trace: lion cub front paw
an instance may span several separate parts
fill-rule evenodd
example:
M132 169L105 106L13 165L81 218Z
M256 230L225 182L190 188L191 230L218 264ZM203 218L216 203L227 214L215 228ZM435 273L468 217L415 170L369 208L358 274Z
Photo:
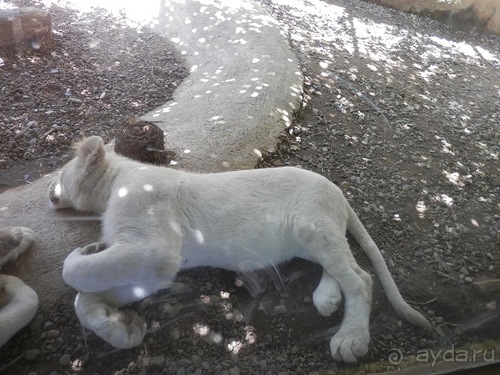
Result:
M126 310L121 310L106 303L106 296L98 293L83 293L79 292L75 300L75 311L79 320L84 327L92 331L98 336L116 348L124 349L133 347L141 344L147 332L147 326L145 320L134 311Z
M105 332L100 332L104 335L100 337L107 341L116 348L126 349L134 347L141 344L147 332L147 325L144 319L135 312L128 310L122 311L113 309L114 310L108 317L110 325L106 328ZM96 334L100 335L97 331Z
M331 339L330 345L331 354L334 360L349 363L353 363L357 362L357 359L363 356L367 353L370 339L369 331L366 329L357 328L349 329L342 329Z
M91 244L90 244L78 249L81 255L86 255L92 254L100 252L106 249L108 245L102 242L96 242Z

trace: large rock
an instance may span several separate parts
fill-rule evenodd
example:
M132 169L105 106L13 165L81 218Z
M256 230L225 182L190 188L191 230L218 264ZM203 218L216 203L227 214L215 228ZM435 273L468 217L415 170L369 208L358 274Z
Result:
M485 32L500 35L500 4L499 0L449 0L445 1L441 0L365 0L365 1L382 5L401 10L436 18L455 27L475 32Z
M39 41L46 41L51 39L52 22L51 18L51 14L47 11L32 7L25 8L5 9L0 10L0 47L10 46L20 44L29 40L35 38ZM39 44L35 44L37 47Z

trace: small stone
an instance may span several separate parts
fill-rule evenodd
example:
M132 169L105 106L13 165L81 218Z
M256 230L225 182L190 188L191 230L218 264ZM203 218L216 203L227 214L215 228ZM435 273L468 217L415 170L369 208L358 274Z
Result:
M62 367L66 367L71 365L72 361L71 362L71 358L69 354L63 354L59 359L59 363Z
M47 338L55 338L60 336L60 331L58 330L49 330L47 333Z
M156 366L161 366L165 361L165 357L161 355L156 355L158 356L153 356L150 360L150 364Z
M25 359L27 362L31 362L36 360L41 354L41 351L38 349L30 349L32 350L28 350L25 354Z
M187 366L191 365L193 363L190 359L186 358L183 358L179 360L180 363Z
M29 325L29 328L32 330L36 330L41 327L44 322L45 318L41 314L37 314L34 319L33 319Z
M280 314L284 314L288 311L287 310L285 305L278 305L274 307L274 312Z
M183 304L181 303L175 303L177 304L173 305L171 309L168 313L170 317L174 317L180 312L183 307Z

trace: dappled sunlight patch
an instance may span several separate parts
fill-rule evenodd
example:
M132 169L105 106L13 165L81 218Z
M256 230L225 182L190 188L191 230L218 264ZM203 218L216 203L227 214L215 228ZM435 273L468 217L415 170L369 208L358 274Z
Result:
M143 288L138 286L134 286L132 290L133 295L138 299L141 299L146 298L149 294L149 292Z
M454 156L455 156L455 153L451 150L452 146L448 141L436 135L435 138L441 142L442 146L442 147L441 151L444 153L450 154Z
M198 244L203 244L205 241L203 233L199 230L194 230L194 235L195 239Z
M253 153L256 155L257 155L258 158L262 158L263 156L262 152L261 151L257 149L253 149Z
M471 175L461 176L459 172L451 172L444 170L442 172L449 182L454 185L459 187L463 187L465 185L465 181L466 181L472 178L472 176Z
M118 196L122 198L128 195L128 189L125 187L123 187L118 190Z
M417 211L417 214L420 219L424 219L426 215L425 214L428 209L428 208L424 201L423 200L419 200L416 205L415 207Z
M198 335L202 337L203 337L207 336L210 332L210 328L205 324L199 323L195 323L193 326L193 332Z
M54 193L55 197L60 197L62 192L62 188L60 183L57 183L54 188Z
M453 198L452 198L446 194L439 194L434 197L434 199L436 202L440 202L449 207L451 207L453 204Z

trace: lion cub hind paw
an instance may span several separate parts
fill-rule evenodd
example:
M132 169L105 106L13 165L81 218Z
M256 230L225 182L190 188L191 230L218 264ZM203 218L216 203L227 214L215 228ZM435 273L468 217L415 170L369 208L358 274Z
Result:
M313 301L316 308L321 315L326 317L331 315L337 311L342 301L341 293L336 293L336 290L326 293L316 290L313 294Z
M97 253L102 251L106 249L107 247L106 243L100 242L96 242L85 246L81 248L79 248L79 252L83 255L87 255Z
M368 332L360 331L354 331L350 332L338 332L331 340L330 344L331 354L334 360L349 363L353 363L357 362L357 359L363 357L368 352L368 348L370 337Z
M134 311L125 310L125 311L112 309L115 310L107 316L107 324L105 324L100 327L90 328L100 337L116 348L123 349L131 348L141 344L147 332L147 326L145 320Z

